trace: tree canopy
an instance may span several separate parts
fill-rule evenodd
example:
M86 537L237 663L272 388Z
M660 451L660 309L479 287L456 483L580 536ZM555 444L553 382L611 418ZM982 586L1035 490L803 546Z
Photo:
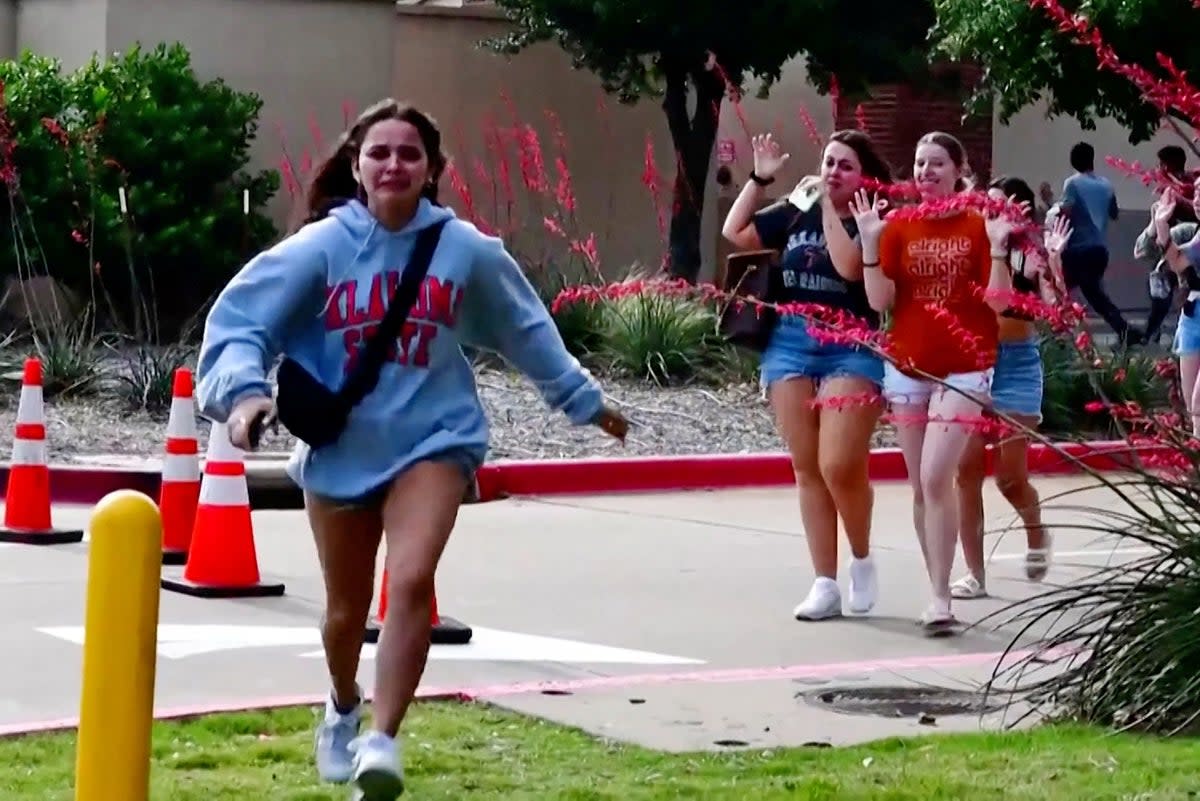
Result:
M1044 98L1050 114L1071 116L1085 129L1094 129L1097 118L1111 118L1129 130L1129 142L1135 145L1152 137L1160 126L1160 114L1126 77L1101 68L1094 48L1076 42L1070 33L1062 32L1044 9L1033 7L1028 0L932 0L938 18L931 34L935 53L952 59L975 61L984 66L985 74L976 99L995 100L1002 122L1007 122L1020 110ZM1142 66L1165 76L1157 67L1157 53L1168 54L1180 68L1194 73L1200 66L1200 50L1194 47L1192 22L1200 21L1200 14L1189 0L1062 0L1064 9L1085 15L1122 62Z
M674 0L494 0L516 25L514 32L489 42L496 49L513 55L534 42L553 41L571 57L574 67L593 71L608 90L627 103L663 92L665 72L681 64L689 69L703 63L708 51L714 52L731 82L739 86L748 75L763 81L764 95L780 76L782 66L792 58L805 53L811 81L826 92L835 73L842 90L862 90L867 84L916 74L924 68L924 39L935 18L929 0L860 0L851 4L834 0L748 0L732 4L723 0L696 0L682 5Z
M843 95L860 93L870 83L908 77L924 66L925 35L933 21L929 0L752 0L735 3L722 0L494 0L516 26L512 33L487 42L496 51L513 55L536 42L555 42L570 58L574 67L596 73L605 89L627 103L646 97L660 97L681 165L675 184L675 211L671 224L670 260L672 273L694 280L700 262L699 223L704 194L701 189L708 173L718 121L712 110L725 97L726 81L740 90L750 76L760 80L763 97L780 78L784 64L804 53L812 84L827 92L834 76ZM711 52L721 71L705 68ZM694 93L693 110L689 111L689 87Z

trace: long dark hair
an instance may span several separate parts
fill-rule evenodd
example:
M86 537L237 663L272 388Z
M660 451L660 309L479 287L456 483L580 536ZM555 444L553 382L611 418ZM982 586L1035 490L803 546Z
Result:
M836 132L830 136L829 141L840 143L854 151L859 161L863 175L885 185L892 183L892 171L890 166L887 162L879 153L873 141L868 134L860 130L852 129L844 129Z
M988 189L999 189L1007 202L1010 198L1014 203L1026 203L1031 219L1035 208L1036 195L1027 182L1015 176L998 176L989 183ZM1042 239L1035 227L1024 230L1018 231L1010 238L1008 248L1010 255L1016 252L1020 253L1022 267L1029 250L1042 250ZM1013 267L1012 276L1015 291L1030 292L1037 290L1037 280L1027 278L1021 269L1016 268L1010 263ZM1003 316L1023 318L1019 315L1007 314Z
M1020 178L1012 176L999 176L990 182L988 189L999 189L1004 195L1005 199L1013 198L1015 203L1026 203L1031 215L1036 206L1036 197L1034 192L1027 182Z
M331 155L317 167L307 192L303 218L295 228L323 219L333 209L355 198L363 199L363 190L354 176L353 167L368 131L377 123L387 120L399 120L411 124L417 131L427 155L430 172L429 180L420 194L438 205L438 181L446 166L448 159L442 148L442 135L434 120L416 107L387 98L368 107L340 137Z

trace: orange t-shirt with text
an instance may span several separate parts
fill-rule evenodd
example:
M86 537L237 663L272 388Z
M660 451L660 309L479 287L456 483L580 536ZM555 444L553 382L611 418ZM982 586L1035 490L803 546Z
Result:
M880 240L880 268L895 284L895 298L889 335L890 353L900 371L919 377L913 367L938 378L990 368L995 365L998 335L997 313L983 299L991 274L990 245L982 215L970 210L950 217L888 221Z

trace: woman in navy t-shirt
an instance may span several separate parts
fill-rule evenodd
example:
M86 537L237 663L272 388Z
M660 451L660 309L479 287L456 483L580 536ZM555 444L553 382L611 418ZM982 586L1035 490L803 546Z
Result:
M868 478L869 443L882 408L878 400L884 370L880 357L857 345L830 342L820 336L823 326L800 315L782 315L762 356L761 379L774 412L777 426L790 451L800 497L801 513L816 579L807 597L793 610L797 619L816 620L842 615L842 599L838 581L838 517L842 519L850 546L848 610L861 614L872 610L877 598L877 573L868 548L874 494ZM863 283L861 251L849 202L867 179L890 184L890 170L864 132L849 130L833 133L823 152L819 176L805 177L792 197L755 212L764 202L764 191L789 158L769 134L753 137L754 167L748 182L728 213L722 233L738 250L772 249L780 253L775 304L817 304L830 313L820 317L850 319L869 329L878 329L880 319L868 304Z

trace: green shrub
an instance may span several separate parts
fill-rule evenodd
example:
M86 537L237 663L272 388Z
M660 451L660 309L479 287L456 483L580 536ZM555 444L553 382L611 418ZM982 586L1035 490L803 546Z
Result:
M1091 433L1106 437L1119 435L1118 427L1111 414L1098 405L1133 403L1145 411L1166 410L1169 405L1170 383L1156 372L1156 359L1142 352L1124 350L1106 354L1091 362L1081 354L1072 339L1061 335L1047 335L1042 338L1041 349L1044 372L1043 423L1041 427L1044 432L1064 434Z
M563 291L575 286L580 282L571 281L562 270L544 268L539 270L528 270L526 274L551 314L567 349L582 361L589 360L600 347L603 321L602 309L598 304L585 302L563 304L555 310L554 301Z
M987 684L990 692L1024 708L1014 723L1030 715L1058 717L1105 726L1164 734L1200 732L1200 641L1195 618L1200 605L1200 460L1189 431L1142 419L1133 426L1143 432L1137 439L1169 453L1152 460L1128 452L1116 456L1129 461L1133 468L1114 477L1092 472L1093 480L1056 494L1052 501L1058 508L1076 512L1047 528L1059 541L1078 542L1105 536L1104 548L1139 550L1145 554L1062 580L985 617L976 626L1002 628L1014 634L1009 649L1023 653L1002 661ZM1108 502L1096 505L1098 490Z
M93 333L90 316L85 313L79 317L59 324L40 328L34 333L32 355L36 355L42 363L43 375L43 393L45 398L90 396L99 393L106 374L103 363L100 343Z
M696 378L713 378L713 369L728 352L728 346L717 332L717 315L712 307L690 295L664 291L651 281L626 294L620 293L600 303L602 326L601 354L610 367L621 374L649 380L660 385Z
M177 368L187 367L195 371L196 348L185 344L174 344L160 347L139 343L127 351L117 350L120 355L122 364L117 376L119 394L131 410L144 410L154 414L169 411L173 398L174 378Z
M138 47L106 60L95 59L70 74L62 74L60 62L25 51L19 59L0 63L0 79L4 87L4 140L11 148L15 209L2 210L18 240L0 256L0 273L5 276L47 272L84 298L101 298L105 324L146 337L175 338L250 255L278 235L272 221L261 211L280 185L275 171L245 172L262 102L256 95L234 90L220 81L201 82L194 74L187 49L177 44L144 52ZM249 190L249 214L243 213L243 192ZM128 214L122 214L119 192L123 187Z

